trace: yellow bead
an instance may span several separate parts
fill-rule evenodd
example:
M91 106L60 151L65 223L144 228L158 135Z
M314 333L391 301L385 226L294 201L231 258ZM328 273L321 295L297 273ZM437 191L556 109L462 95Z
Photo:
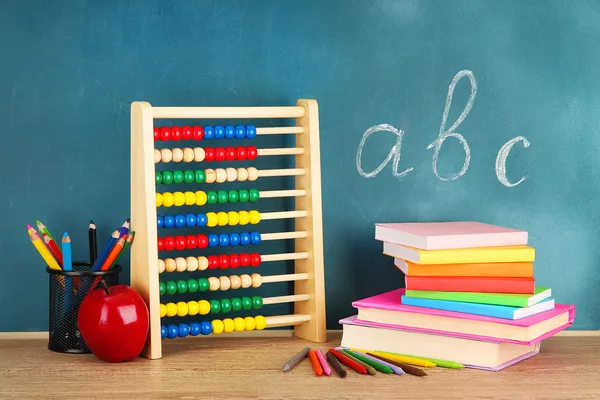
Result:
M238 213L239 217L239 224L242 225L247 225L250 221L250 216L248 212L246 211L241 211Z
M250 331L254 330L256 326L256 323L254 318L252 317L246 317L244 318L245 324L245 330Z
M260 213L256 210L251 210L250 212L249 210L250 219L250 223L253 224L258 224L260 221Z
M163 318L167 313L167 309L166 305L162 304L160 304L160 317Z
M163 195L160 193L156 193L155 197L156 199L156 207L158 207L162 206L163 202Z
M180 192L175 192L174 195L174 205L177 206L181 206L185 204L185 197L184 193Z
M189 206L197 204L196 203L196 196L194 192L185 192L185 204Z
M218 219L218 225L221 226L226 226L228 222L228 216L226 212L222 212L222 211L217 213Z
M234 320L235 326L235 331L237 332L244 331L245 329L245 321L244 319L240 317L236 317Z
M166 308L167 308L166 312L166 316L171 317L177 315L178 309L177 305L173 303L167 303Z
M230 226L234 226L238 224L239 222L239 215L237 212L233 211L230 211L227 213L228 217L228 222Z
M173 194L169 192L166 192L162 194L163 200L163 204L161 204L165 207L170 207L174 205L175 199Z
M254 317L256 324L256 330L261 330L265 329L266 325L266 320L264 316L257 316L255 317Z
M210 311L210 303L206 300L201 300L198 302L199 310L200 311L198 311L200 315L205 315L209 313Z
M193 316L198 314L199 310L199 306L198 302L194 301L188 301L188 315Z
M233 332L235 329L235 324L234 320L230 318L227 318L223 320L224 328L224 332L228 332L226 333Z
M211 321L213 333L215 334L219 334L223 332L224 330L224 325L223 321L217 319L212 321Z
M209 264L207 257L203 256L199 256L197 257L198 265L198 270L203 271L207 269Z
M198 206L202 206L206 204L207 200L207 194L203 191L196 191L195 196L196 194L196 205Z
M219 219L216 213L212 212L208 212L207 214L206 212L207 222L207 226L212 227L213 227L217 226Z
M181 317L184 316L186 316L188 313L188 304L185 302L178 302L177 305L178 310L177 315Z

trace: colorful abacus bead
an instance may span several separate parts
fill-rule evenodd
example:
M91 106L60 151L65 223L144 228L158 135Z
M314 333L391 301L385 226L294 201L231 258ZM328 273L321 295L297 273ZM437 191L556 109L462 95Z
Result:
M191 335L191 336L216 334L220 334L224 332L236 332L256 330L262 330L266 328L266 321L265 317L260 315L255 317L246 317L226 318L222 320L216 319L209 321L205 320L200 322L193 322L189 324L182 323L178 324L161 325L161 338L175 339L179 337L182 338Z

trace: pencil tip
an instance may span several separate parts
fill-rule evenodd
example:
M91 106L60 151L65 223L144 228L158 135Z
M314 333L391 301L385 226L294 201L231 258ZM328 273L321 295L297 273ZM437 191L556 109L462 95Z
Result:
M291 370L290 366L286 364L283 369L283 372L287 372L287 371Z

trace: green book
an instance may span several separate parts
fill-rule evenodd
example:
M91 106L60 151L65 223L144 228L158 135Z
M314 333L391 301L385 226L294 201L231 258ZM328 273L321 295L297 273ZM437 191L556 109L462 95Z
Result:
M544 287L536 287L534 294L516 294L494 293L472 292L453 292L435 291L413 290L406 290L405 296L409 297L462 302L488 304L518 307L529 307L551 297L551 289Z

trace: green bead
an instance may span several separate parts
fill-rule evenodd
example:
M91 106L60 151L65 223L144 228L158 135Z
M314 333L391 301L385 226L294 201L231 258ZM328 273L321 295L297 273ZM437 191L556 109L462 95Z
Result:
M188 279L187 283L188 287L188 290L190 293L194 293L198 291L199 287L198 281L197 280L192 278L193 279Z
M229 190L228 193L229 202L232 203L234 203L238 201L239 200L239 196L238 191L234 190Z
M171 295L176 293L177 291L177 285L175 281L168 281L166 285L166 290L167 294Z
M228 194L227 192L223 190L219 190L217 193L218 200L217 200L219 204L227 203L228 201Z
M212 204L216 204L218 199L217 192L215 191L208 191L206 192L207 196L207 203Z
M177 288L179 293L186 293L188 289L188 285L186 281L184 280L180 280L178 281L177 282Z
M249 297L245 296L241 298L242 302L242 308L245 310L250 310L252 307L252 303L253 305L252 299Z
M244 189L240 189L242 190L239 190L239 198L240 202L248 202L249 198L249 194L248 190Z
M261 297L259 296L253 296L252 298L253 308L257 310L263 307L263 301Z
M156 185L158 185L162 183L162 174L159 172L155 172L155 181Z
M200 293L201 292L205 292L209 290L210 286L208 279L204 278L198 278L198 284Z
M163 171L162 174L162 180L164 184L169 184L173 183L173 173L170 171Z
M226 298L220 300L221 310L222 313L227 313L231 312L232 306L232 304L230 300Z
M166 284L164 282L160 282L159 285L160 294L161 296L165 294L166 292Z
M250 189L249 192L249 199L251 202L255 202L258 201L260 194L259 196L259 191L256 189Z
M234 297L235 298L231 298L232 308L233 311L238 311L242 309L242 301L240 298Z
M198 183L204 183L204 182L206 178L205 172L202 170L196 170L195 173L195 182Z
M174 183L178 184L182 183L184 179L184 175L183 171L179 170L177 170L173 172L173 179Z
M184 182L189 184L190 183L194 183L195 177L195 176L194 172L190 170L186 170L185 172L184 170Z
M221 304L218 299L213 299L209 301L210 305L210 312L213 313L220 313L221 311Z

